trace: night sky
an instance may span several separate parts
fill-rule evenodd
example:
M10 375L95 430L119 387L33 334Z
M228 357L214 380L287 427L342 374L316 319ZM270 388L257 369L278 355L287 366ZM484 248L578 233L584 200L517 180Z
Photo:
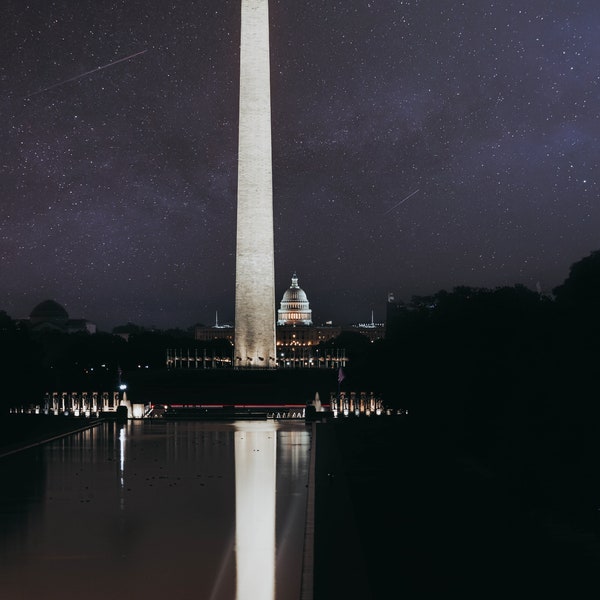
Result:
M461 285L492 287L519 283L548 292L567 277L570 265L600 247L600 2L596 0L473 0L462 2L378 0L270 0L276 292L277 308L294 270L310 301L315 322L343 323L383 320L388 291L404 300ZM89 318L105 331L127 322L162 328L183 327L234 318L238 82L240 0L181 0L154 2L135 0L4 0L0 28L0 107L4 132L0 138L1 232L0 308L14 318L26 317L37 303L50 297L65 306L72 318Z

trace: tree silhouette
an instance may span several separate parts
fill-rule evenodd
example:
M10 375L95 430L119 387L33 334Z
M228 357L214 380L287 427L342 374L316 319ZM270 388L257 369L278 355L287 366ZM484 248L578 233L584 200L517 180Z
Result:
M600 307L600 250L596 250L586 257L571 265L569 275L563 284L559 285L553 290L557 303L569 309L577 308L579 310L598 312L598 307Z

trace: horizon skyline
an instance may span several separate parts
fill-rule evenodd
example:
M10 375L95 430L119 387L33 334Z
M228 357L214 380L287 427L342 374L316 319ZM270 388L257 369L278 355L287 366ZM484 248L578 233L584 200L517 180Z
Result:
M111 324L106 328L97 327L103 331L130 324L137 325L145 328L154 329L185 329L199 325L210 327L217 323L221 326L234 326L234 318L222 318L220 310L217 307L213 312L212 317L213 321L198 320L191 324L167 325L164 327L157 327L153 324L147 323L135 322L130 319L117 323ZM0 310L6 312L8 316L15 320L25 320L29 318L29 315L36 306L41 303L49 300L57 303L67 310L70 319L84 319L98 325L96 320L85 315L76 316L72 315L67 305L56 298L48 298L41 299L29 308L26 315L21 316L13 315L1 307ZM366 321L351 320L344 322L338 321L335 319L325 318L315 326L324 326L331 320L335 325L348 326L366 322ZM275 310L279 306L282 296L289 287L288 285L282 293L279 299L276 299Z
M100 332L109 332L115 328L131 324L150 330L188 329L199 325L212 328L216 324L227 327L234 327L234 318L222 318L219 308L214 309L211 320L197 320L192 323L181 323L174 325L166 324L160 327L155 324L138 322L129 319L102 326L97 320L86 315L73 315L66 304L55 298L42 298L29 308L26 315L22 316L14 315L0 306L0 312L4 311L12 320L27 320L32 310L39 304L48 300L54 301L67 310L70 319L82 319L87 320L95 324ZM370 320L360 320L364 317L351 318L344 321L333 318L322 318L312 326L325 326L330 323L334 326L340 326L345 327L361 325L367 323L385 323L386 309L390 293L394 298L394 302L409 305L415 298L431 296L444 291L451 293L457 288L464 287L493 291L500 288L507 287L523 286L530 290L548 298L554 299L553 289L564 282L564 280L547 290L532 288L518 282L511 284L496 286L465 286L460 284L447 288L442 288L427 294L414 294L409 297L398 297L393 290L389 290L385 299L381 302L383 319L377 317L377 308L370 308L368 316ZM276 300L275 307L276 311L286 290L288 286ZM314 313L313 305L308 293L311 309ZM567 272L565 280L569 273Z

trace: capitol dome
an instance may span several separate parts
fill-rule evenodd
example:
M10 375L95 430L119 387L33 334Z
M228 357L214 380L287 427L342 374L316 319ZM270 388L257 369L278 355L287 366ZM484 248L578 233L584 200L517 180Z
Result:
M278 313L278 318L277 325L312 325L312 313L306 293L299 287L296 273L294 273L291 280L291 285L285 292L281 301Z

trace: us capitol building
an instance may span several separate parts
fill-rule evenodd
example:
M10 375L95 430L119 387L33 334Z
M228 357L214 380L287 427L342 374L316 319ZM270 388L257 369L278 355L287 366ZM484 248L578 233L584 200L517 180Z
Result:
M328 342L339 336L344 331L360 332L372 341L384 337L385 326L374 322L349 326L333 325L330 321L323 325L314 325L309 301L306 292L299 286L297 274L293 273L291 283L284 293L277 312L276 335L277 365L281 367L306 366L319 366L333 368L345 364L346 358L341 349L326 348ZM214 326L196 326L194 338L198 341L208 341L225 338L233 344L234 338L234 326L219 324L217 318Z

